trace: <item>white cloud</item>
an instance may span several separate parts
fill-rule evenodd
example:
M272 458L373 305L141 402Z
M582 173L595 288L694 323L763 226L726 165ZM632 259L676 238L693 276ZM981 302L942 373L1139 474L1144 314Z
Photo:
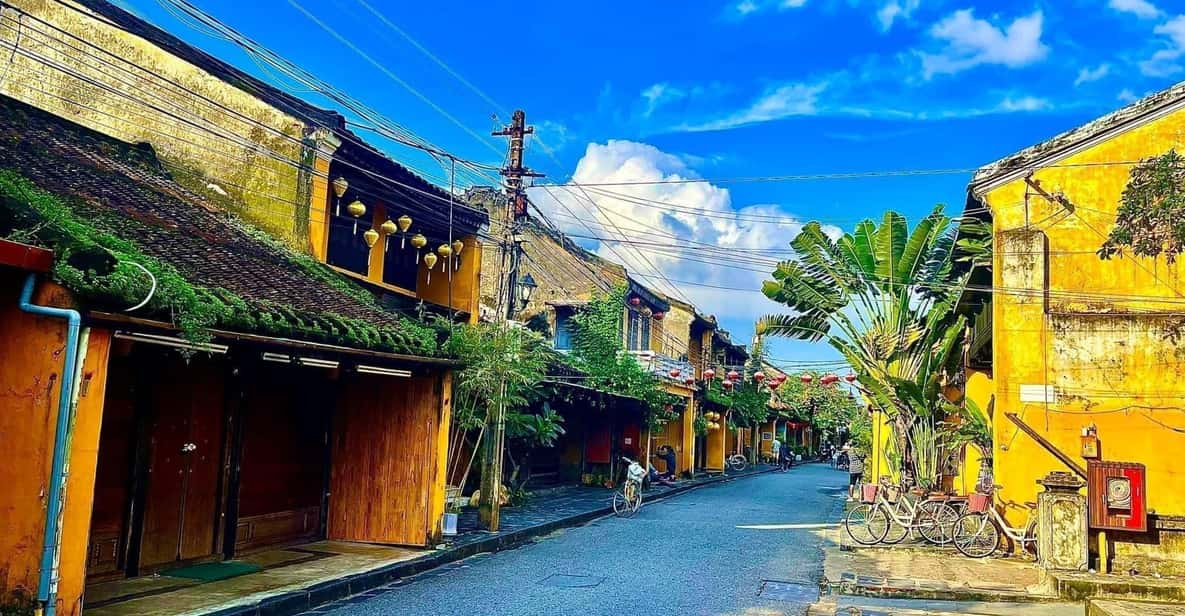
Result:
M678 285L702 312L724 315L748 327L756 317L777 308L762 298L759 287L768 274L767 264L754 262L754 272L733 263L719 263L723 255L704 245L739 254L760 254L764 259L782 257L789 240L800 231L803 223L782 206L770 204L734 205L729 189L706 182L694 183L636 184L586 188L594 208L580 191L531 189L531 199L565 231L575 235L589 235L589 231L571 217L556 197L589 225L597 237L621 239L618 230L631 245L616 241L599 241L595 247L596 254L621 264L655 290L674 295L654 269L671 279L687 281L711 286ZM622 140L611 140L604 144L590 143L572 175L572 182L587 184L672 180L700 177L685 157L665 152L648 144ZM841 230L827 226L827 232L837 238ZM735 333L743 338L749 333L737 325ZM711 287L751 289L744 291Z
M1109 0L1108 6L1116 11L1129 13L1143 19L1153 19L1160 16L1161 12L1158 8L1146 0Z
M827 87L826 83L809 84L801 83L791 83L777 86L769 89L747 107L719 118L698 124L683 125L680 129L691 132L702 131L724 130L752 124L798 116L815 115L818 110L817 103L820 95Z
M686 92L681 89L672 86L668 83L664 82L654 84L645 89L640 93L645 102L643 112L643 116L648 117L661 107L671 102L682 99L686 96Z
M1130 103L1134 102L1138 100L1138 96L1130 89L1123 89L1117 96L1117 100L1123 103Z
M731 5L731 16L737 18L744 18L756 13L768 10L781 11L802 8L807 4L807 0L742 0Z
M1017 98L1007 97L1002 100L998 107L998 111L1007 112L1022 112L1046 110L1052 108L1052 104L1047 99L1031 96L1024 96Z
M921 0L889 0L878 9L876 16L882 30L886 32L890 30L897 19L908 19L919 6Z
M1157 51L1147 60L1140 63L1140 70L1146 76L1157 78L1169 77L1181 72L1183 68L1179 61L1185 53L1185 15L1180 15L1154 28L1154 32L1167 38L1164 42L1165 47Z
M1039 10L1027 16L1016 18L1004 28L998 27L986 20L975 17L972 9L963 9L955 12L931 27L930 35L946 45L938 54L921 53L924 76L928 79L938 74L953 74L981 65L1001 65L1013 68L1021 67L1040 61L1047 56L1049 49L1041 40L1043 25L1043 13Z
M1074 82L1074 86L1078 86L1085 83L1094 82L1104 78L1110 73L1110 65L1105 63L1092 69L1087 67L1081 68Z

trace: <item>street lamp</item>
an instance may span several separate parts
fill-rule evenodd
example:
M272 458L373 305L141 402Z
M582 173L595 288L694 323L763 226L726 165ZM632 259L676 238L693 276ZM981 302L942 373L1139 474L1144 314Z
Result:
M518 280L517 291L517 297L521 307L525 308L529 302L534 292L538 285L530 274L528 273Z

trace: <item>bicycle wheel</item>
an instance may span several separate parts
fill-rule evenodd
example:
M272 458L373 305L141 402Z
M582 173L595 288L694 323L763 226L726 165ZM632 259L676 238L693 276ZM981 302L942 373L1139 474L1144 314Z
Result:
M929 501L921 505L917 522L919 532L925 540L936 545L947 545L953 540L955 526L960 516L955 509L946 503L935 501Z
M619 517L629 517L634 513L629 499L625 493L626 488L623 485L623 488L614 492L612 501L612 505L615 515Z
M901 543L910 533L911 527L900 524L893 515L889 515L887 511L882 510L886 520L886 529L881 539L883 543L891 545Z
M747 466L747 460L743 456L737 455L733 455L730 459L729 463L731 468L736 472L740 472L745 470Z
M1027 525L1023 541L1022 550L1029 552L1035 561L1039 560L1037 529L1037 522L1034 520Z
M642 492L641 487L635 484L632 490L632 500L631 505L632 511L631 516L637 513L640 509L642 505Z
M955 547L964 555L973 558L984 558L995 552L999 545L1000 539L1000 531L986 513L975 512L963 514L956 523L954 537Z
M887 516L879 507L865 503L861 504L850 510L845 518L844 525L847 533L854 542L861 545L872 545L881 541L888 529L889 523Z

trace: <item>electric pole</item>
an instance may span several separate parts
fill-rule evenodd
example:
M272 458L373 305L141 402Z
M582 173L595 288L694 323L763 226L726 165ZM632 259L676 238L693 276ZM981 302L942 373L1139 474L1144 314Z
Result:
M519 234L521 222L527 215L528 200L524 190L523 178L544 176L523 166L525 136L534 132L534 128L525 125L525 111L515 110L510 124L491 134L510 138L507 165L499 172L505 179L506 205L502 219L502 232L500 236L501 259L500 263L501 289L496 302L495 313L502 327L508 327L516 311L521 245ZM494 409L492 425L487 427L483 444L482 470L479 507L479 518L482 528L496 532L499 527L501 485L506 409L505 404L506 386L504 379L500 386L498 409Z

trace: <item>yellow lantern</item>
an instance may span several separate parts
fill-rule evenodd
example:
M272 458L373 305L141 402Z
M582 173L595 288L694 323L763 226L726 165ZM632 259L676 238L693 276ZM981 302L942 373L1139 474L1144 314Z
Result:
M454 271L459 269L460 261L460 256L464 248L464 243L460 239L453 241L452 246L454 258L453 260L454 264Z
M397 231L396 224L388 218L380 227L384 235L384 252L387 252L389 248L390 236Z
M366 206L361 202L356 200L347 205L347 211L351 216L355 218L353 232L356 236L357 233L358 221L357 219L366 213Z
M406 234L412 223L412 218L405 214L403 214L396 221L400 232L402 236L401 239L401 249L405 248Z
M411 239L412 246L417 250L416 259L416 263L419 264L419 250L423 248L427 243L427 239L421 234L416 233Z
M431 284L431 273L432 269L437 261L437 255L431 252L429 252L424 255L424 262L427 267L428 271L427 278L427 284Z
M338 177L332 181L332 189L336 197L335 210L335 216L340 216L340 200L344 195L349 186L348 181L342 177Z
M379 233L372 228L367 230L363 234L363 238L368 248L373 248L373 247L379 238Z
M442 259L442 272L447 268L448 259L452 253L452 247L448 244L442 244L438 247L437 252Z

